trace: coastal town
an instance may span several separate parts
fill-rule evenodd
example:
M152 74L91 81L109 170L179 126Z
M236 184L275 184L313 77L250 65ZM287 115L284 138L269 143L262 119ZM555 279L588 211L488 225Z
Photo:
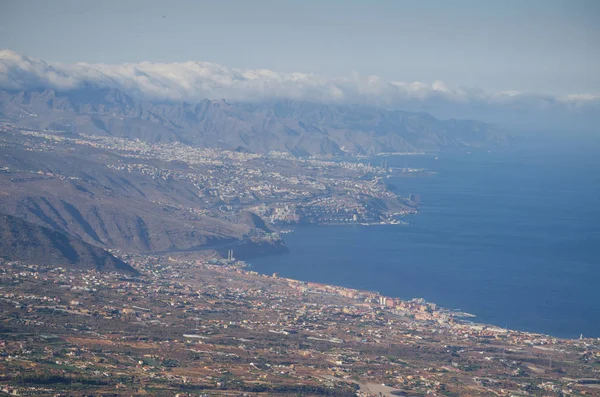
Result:
M286 153L273 151L265 155L247 152L188 146L181 143L152 143L115 137L84 135L69 137L56 131L37 131L14 127L5 123L1 128L4 142L0 141L0 145L6 147L24 147L31 152L66 152L98 156L109 171L135 178L139 174L161 181L182 183L198 197L193 206L158 200L153 201L156 205L168 207L172 210L225 219L245 210L256 213L274 225L305 223L328 224L389 224L400 223L405 215L416 213L419 200L411 200L408 193L402 196L390 190L384 181L391 176L413 176L428 175L432 173L422 168L390 168L386 159L378 165L362 162L309 157L295 158ZM58 174L53 170L24 170L6 166L2 172L16 174L23 171L37 174L46 178L75 179L80 177L72 175Z
M587 338L568 340L476 323L468 316L419 299L406 301L372 292L258 274L238 259L186 259L174 257L127 255L125 259L139 271L139 275L70 270L3 260L0 267L0 383L3 392L15 395L58 396L117 395L166 395L195 396L229 395L438 396L488 395L507 396L594 396L600 392L600 340Z

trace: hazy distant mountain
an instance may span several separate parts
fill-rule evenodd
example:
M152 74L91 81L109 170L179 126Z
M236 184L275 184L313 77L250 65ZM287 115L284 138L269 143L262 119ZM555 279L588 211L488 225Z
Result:
M209 62L196 61L164 63L148 62L117 64L62 63L50 62L8 50L0 50L0 88L17 91L50 89L65 92L93 87L120 90L133 98L157 101L184 101L195 103L207 98L215 99L224 98L228 101L257 103L282 99L327 104L349 105L354 104L429 113L440 118L474 119L498 124L513 131L596 131L600 118L600 96L591 93L577 92L561 95L530 92L508 91L487 92L477 88L448 85L438 80L428 82L391 80L372 75L366 76L355 74L349 76L329 77L298 72L288 73L265 69L239 69Z
M223 100L203 100L197 103L163 103L137 100L117 90L88 87L65 92L57 92L53 90L0 91L0 116L19 126L68 132L136 138L150 142L180 142L207 147L216 147L265 153L273 150L288 152L298 156L315 155L368 154L383 152L397 152L430 151L456 147L483 146L505 142L506 135L493 126L482 122L465 120L440 120L426 113L416 113L362 106L318 104L291 100L277 100L258 103L229 103Z
M107 251L75 238L48 228L33 224L16 217L5 214L0 214L0 256L9 260L17 260L29 263L60 266L65 268L86 269L93 269L101 271L112 271L135 274L136 270Z

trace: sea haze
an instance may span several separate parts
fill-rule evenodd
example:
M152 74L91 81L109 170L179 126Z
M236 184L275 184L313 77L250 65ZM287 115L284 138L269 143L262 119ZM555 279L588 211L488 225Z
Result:
M386 295L407 299L421 297L446 307L460 309L476 315L478 321L516 329L544 333L560 337L600 337L600 176L599 146L597 140L546 141L541 145L537 139L535 144L520 143L508 153L478 151L426 156L387 157L391 166L424 166L439 173L431 177L397 178L389 180L400 194L419 193L423 204L420 214L407 218L411 226L302 226L284 237L291 253L283 255L257 258L252 262L255 270L265 273L279 272L281 276L376 291Z

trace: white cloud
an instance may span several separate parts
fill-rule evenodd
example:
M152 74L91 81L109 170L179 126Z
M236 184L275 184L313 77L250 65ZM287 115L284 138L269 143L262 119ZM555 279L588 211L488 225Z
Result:
M588 101L596 101L600 99L600 96L589 94L570 94L566 96L559 98L559 100L571 102Z
M15 90L34 88L49 88L57 90L70 90L88 84L119 89L133 96L149 99L197 101L204 98L237 101L256 101L268 99L292 99L331 103L350 103L433 111L437 109L449 117L474 117L466 109L483 109L489 112L491 108L541 110L561 106L567 108L585 108L591 104L597 107L600 103L600 97L588 94L574 94L563 97L506 91L490 93L475 89L452 87L441 81L431 83L415 82L387 81L377 76L361 76L357 74L339 78L326 78L318 75L299 73L281 73L265 69L249 70L231 68L213 63L205 62L159 63L143 62L135 64L95 64L81 63L71 64L53 63L22 55L9 50L0 50L0 88Z

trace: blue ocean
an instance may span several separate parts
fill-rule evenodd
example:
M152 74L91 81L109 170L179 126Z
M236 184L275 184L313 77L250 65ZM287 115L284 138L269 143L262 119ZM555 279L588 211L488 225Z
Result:
M279 272L281 276L380 292L385 295L406 299L420 297L448 308L459 309L476 315L476 321L516 329L572 338L580 336L600 337L600 156L600 146L593 140L536 140L532 142L521 141L508 150L497 151L477 150L431 155L386 157L391 167L425 167L438 173L432 176L393 178L388 179L399 195L420 194L422 204L421 213L405 218L411 225L370 226L301 226L283 237L291 251L287 254L255 258L252 262L255 270L264 273ZM383 159L371 159L374 165Z

